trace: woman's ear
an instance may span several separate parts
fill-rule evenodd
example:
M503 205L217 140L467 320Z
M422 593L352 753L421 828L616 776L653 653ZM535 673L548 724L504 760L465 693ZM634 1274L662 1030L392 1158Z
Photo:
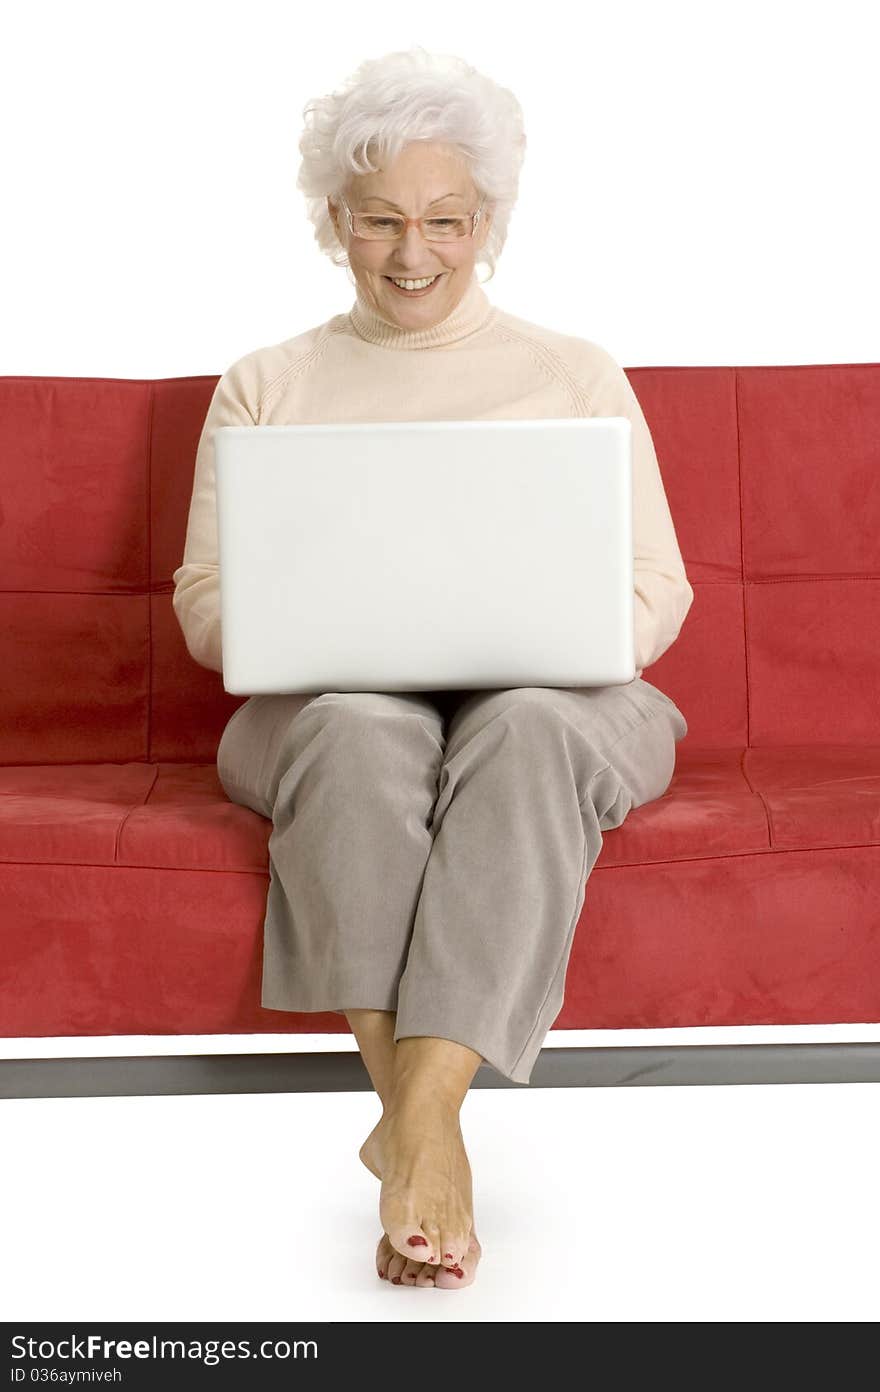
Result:
M345 243L343 237L340 226L340 208L333 205L330 196L327 196L327 205L329 214L333 224L337 239L340 245L344 247Z
M485 244L492 222L492 214L484 209L478 222L477 233L477 244L481 249Z

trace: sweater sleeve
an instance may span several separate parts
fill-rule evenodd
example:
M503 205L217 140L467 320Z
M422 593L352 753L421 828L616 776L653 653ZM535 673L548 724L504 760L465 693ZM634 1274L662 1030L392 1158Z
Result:
M665 492L653 441L639 401L622 367L602 348L598 355L598 370L589 387L592 416L625 416L632 424L635 665L637 675L656 661L676 640L695 595L687 578Z
M220 426L254 426L258 424L258 404L259 384L252 354L230 366L217 382L208 410L197 449L183 560L173 574L174 589L172 605L190 654L197 663L211 670L222 672L220 593L215 483L214 432Z

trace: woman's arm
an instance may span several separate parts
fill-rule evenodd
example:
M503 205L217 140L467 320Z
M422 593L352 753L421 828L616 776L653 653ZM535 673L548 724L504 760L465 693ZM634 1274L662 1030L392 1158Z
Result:
M222 673L221 622L215 485L214 432L220 426L258 425L259 376L253 353L234 363L218 381L206 416L197 450L183 561L172 575L175 586L172 603L189 652L197 664Z
M676 640L695 595L688 580L668 504L652 437L637 397L623 369L607 351L591 343L591 369L586 387L593 416L623 416L631 420L633 456L633 506L635 666L639 672L656 661Z

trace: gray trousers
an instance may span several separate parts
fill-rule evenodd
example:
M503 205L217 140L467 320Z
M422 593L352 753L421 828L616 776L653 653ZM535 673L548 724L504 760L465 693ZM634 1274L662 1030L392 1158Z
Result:
M563 1004L565 973L588 879L608 830L619 827L631 809L662 796L674 774L676 742L688 732L685 718L667 696L639 677L629 684L586 688L526 688L443 692L285 694L253 695L234 712L217 747L218 777L229 798L273 820L268 843L270 878L264 927L261 1005L297 1013L368 1008L396 1012L395 1038L436 1035L467 1045L512 1082L527 1084L544 1039Z

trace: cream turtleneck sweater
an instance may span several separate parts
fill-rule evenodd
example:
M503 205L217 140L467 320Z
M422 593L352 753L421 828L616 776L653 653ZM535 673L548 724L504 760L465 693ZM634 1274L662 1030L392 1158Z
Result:
M637 677L675 641L694 598L687 579L648 426L626 374L607 351L591 341L555 332L504 312L491 304L475 275L451 314L433 328L413 332L383 320L358 291L352 310L278 344L260 348L240 358L219 378L206 416L197 451L183 562L174 572L173 607L192 658L203 667L222 672L213 432L219 426L277 426L298 423L624 416L632 421L635 656Z

